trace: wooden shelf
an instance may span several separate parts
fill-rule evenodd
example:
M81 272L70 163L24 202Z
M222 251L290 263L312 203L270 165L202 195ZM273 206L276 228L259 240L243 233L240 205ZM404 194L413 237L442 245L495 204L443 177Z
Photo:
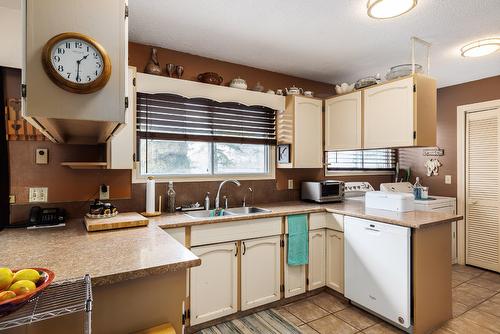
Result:
M62 166L68 167L72 169L107 169L107 162L62 162L61 165Z

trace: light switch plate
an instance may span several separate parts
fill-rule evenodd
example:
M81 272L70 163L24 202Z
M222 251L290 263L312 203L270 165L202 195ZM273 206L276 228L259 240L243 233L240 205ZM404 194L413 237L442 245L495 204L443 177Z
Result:
M294 184L293 179L289 179L288 182L288 189L292 190L294 186Z
M16 200L16 199L15 195L9 195L9 204L15 204Z
M452 182L452 176L450 175L445 175L445 184L451 184Z
M48 200L48 188L46 187L37 187L35 188L29 188L29 202L47 202Z
M109 192L110 188L109 185L100 185L99 188L99 199L102 200L109 200ZM104 190L106 191L103 191Z
M48 164L48 149L44 148L37 148L35 154L35 163L38 164Z

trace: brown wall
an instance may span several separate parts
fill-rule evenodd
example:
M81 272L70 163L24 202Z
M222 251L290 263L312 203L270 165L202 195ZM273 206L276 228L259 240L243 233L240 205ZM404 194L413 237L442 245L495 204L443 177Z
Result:
M60 166L61 161L90 161L103 159L102 150L97 147L66 145L58 145L47 142L10 142L11 183L11 192L17 196L17 204L12 206L11 222L18 222L26 219L31 205L27 203L28 187L33 186L47 186L49 190L49 203L45 205L64 207L71 216L78 217L86 212L88 199L95 197L99 185L103 183L109 184L112 201L120 211L143 211L145 207L145 184L131 184L130 171L74 170ZM240 76L246 80L251 89L258 81L268 89L289 87L293 85L314 91L319 96L333 96L333 85L298 78L277 73L188 54L171 50L158 48L159 61L164 70L167 63L182 64L185 68L183 79L195 80L199 73L213 71L223 75L225 85L233 78ZM322 169L298 169L296 170L276 170L276 180L244 181L239 189L228 184L227 192L230 196L230 205L239 205L249 186L254 189L253 201L248 199L250 203L260 203L293 200L299 199L300 180L318 180L324 178ZM175 183L178 205L195 201L202 203L206 192L210 192L213 200L219 182ZM136 67L141 73L150 57L150 47L134 43L129 43L129 64ZM370 181L376 188L382 182L390 182L391 176L356 176L337 178L348 181ZM42 166L34 164L34 148L49 148L50 165ZM20 72L16 71L9 80L6 97L19 97ZM157 184L157 195L165 195L166 184ZM287 190L288 179L294 179L295 190Z
M497 76L438 89L437 100L437 116L438 120L437 125L437 146L444 149L445 155L437 158L443 163L438 176L427 177L424 163L429 158L422 155L422 149L400 149L400 162L402 167L411 167L413 176L413 181L415 176L421 176L422 184L430 187L430 193L436 195L456 197L457 193L457 167L456 122L457 106L487 101L491 100L500 99L500 76ZM445 175L452 175L452 184L448 185L444 183Z

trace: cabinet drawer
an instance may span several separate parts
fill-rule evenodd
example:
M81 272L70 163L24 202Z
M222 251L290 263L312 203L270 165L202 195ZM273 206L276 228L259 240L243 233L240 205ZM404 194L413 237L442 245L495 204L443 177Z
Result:
M326 217L326 228L342 232L344 231L344 216L339 214L332 213L328 213Z
M324 228L327 226L326 220L327 218L327 214L323 212L321 213L311 213L309 217L309 230L312 230Z
M238 240L257 238L281 234L281 229L282 217L272 217L274 218L269 218L245 220L227 223L221 223L193 226L191 229L191 245L193 246Z

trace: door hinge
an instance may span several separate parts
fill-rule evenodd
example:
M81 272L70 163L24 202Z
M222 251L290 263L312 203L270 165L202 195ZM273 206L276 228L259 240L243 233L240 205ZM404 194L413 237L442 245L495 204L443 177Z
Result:
M132 158L133 162L136 162L136 155L137 154L133 153Z
M414 131L413 134L413 139L416 139L417 135L416 131Z
M21 84L21 96L24 98L26 98L27 94L27 88L26 84Z
M280 292L284 292L285 290L285 289L284 285L280 285Z
M125 7L125 18L128 18L129 16L129 7L127 4Z
M190 309L187 309L187 319L191 319L190 314Z
M280 247L284 248L284 241L282 238L280 241Z
M135 88L136 84L136 79L134 76L133 81L132 83Z
M309 278L306 278L306 284L308 287L309 283Z
M416 84L414 84L413 87L413 92L416 92Z
M125 109L129 108L129 101L128 97L125 97Z

